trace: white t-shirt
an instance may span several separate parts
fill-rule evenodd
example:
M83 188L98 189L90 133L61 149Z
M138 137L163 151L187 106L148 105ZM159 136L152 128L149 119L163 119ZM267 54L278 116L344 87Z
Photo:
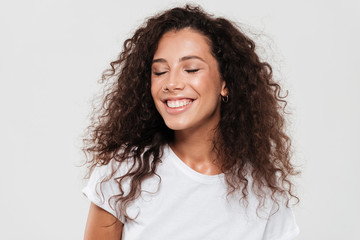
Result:
M211 240L237 240L241 239L248 240L286 240L293 239L299 232L291 209L282 204L277 212L273 214L278 208L270 199L266 200L264 207L257 211L258 202L253 192L249 191L247 208L239 199L239 195L230 195L226 198L227 191L224 174L216 175L204 175L192 169L176 156L169 146L165 146L162 161L157 168L157 173L161 178L161 183L157 176L147 179L142 185L142 194L128 207L127 212L130 217L137 217L134 222L125 220L123 216L118 217L124 223L122 240L169 240L198 240L202 239ZM95 204L116 216L116 212L108 205L108 199L112 196L119 193L117 182L113 179L101 185L101 192L99 182L110 174L112 165L118 163L114 161L107 165L95 168L90 178L87 186L83 189L83 193ZM120 176L127 169L122 165L113 178Z

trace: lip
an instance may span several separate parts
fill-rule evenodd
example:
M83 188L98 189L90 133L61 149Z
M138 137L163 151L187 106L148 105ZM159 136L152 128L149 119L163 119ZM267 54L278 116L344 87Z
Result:
M166 98L162 100L164 106L167 113L170 114L180 114L184 112L190 108L196 100L196 99L189 98L183 97L173 97L171 98ZM192 102L184 106L176 108L171 108L167 106L167 101L170 101L181 100L184 99L190 99L191 101Z
M178 100L189 99L193 101L196 99L184 96L171 96L162 98L161 97L161 101L166 103L166 101L174 101Z

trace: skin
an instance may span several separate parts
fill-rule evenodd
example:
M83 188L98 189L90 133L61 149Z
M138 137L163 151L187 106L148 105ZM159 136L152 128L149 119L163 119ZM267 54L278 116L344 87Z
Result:
M123 224L116 218L113 215L94 204L91 203L89 212L85 231L84 240L117 240L121 239L122 234Z
M226 96L227 92L225 84L220 75L217 61L212 54L208 39L203 35L189 28L176 31L172 31L165 33L158 43L158 47L154 55L153 59L151 81L151 92L157 109L163 118L166 124L169 128L174 130L175 136L175 140L170 145L174 152L189 166L200 173L211 175L220 173L219 167L214 164L216 156L212 149L212 140L215 136L213 131L216 127L220 119L220 114L221 96ZM166 101L181 100L185 99L192 102L184 107L174 108L169 108Z
M153 59L151 81L151 93L157 109L168 127L175 131L175 141L169 145L177 156L189 166L202 174L213 175L221 173L220 169L214 162L216 157L212 150L212 140L214 136L214 130L220 119L221 96L227 96L225 82L221 78L218 68L218 63L211 53L211 49L205 36L191 29L185 29L178 31L171 31L163 35L159 42ZM85 231L85 240L114 239L121 239L123 224L111 214L96 205L91 203ZM170 108L166 105L166 100L185 100L192 102L184 107Z

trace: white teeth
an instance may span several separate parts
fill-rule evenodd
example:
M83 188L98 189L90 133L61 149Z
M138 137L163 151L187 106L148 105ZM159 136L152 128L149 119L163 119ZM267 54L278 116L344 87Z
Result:
M184 99L186 100L172 100L174 101L170 100L166 101L167 106L171 108L177 108L182 107L191 103L193 101L189 99Z

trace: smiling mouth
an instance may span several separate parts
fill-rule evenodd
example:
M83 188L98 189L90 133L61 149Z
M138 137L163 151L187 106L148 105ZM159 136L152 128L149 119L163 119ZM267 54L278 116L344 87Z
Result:
M180 108L185 106L188 105L194 101L193 99L183 99L179 100L168 100L165 102L166 104L169 108Z

